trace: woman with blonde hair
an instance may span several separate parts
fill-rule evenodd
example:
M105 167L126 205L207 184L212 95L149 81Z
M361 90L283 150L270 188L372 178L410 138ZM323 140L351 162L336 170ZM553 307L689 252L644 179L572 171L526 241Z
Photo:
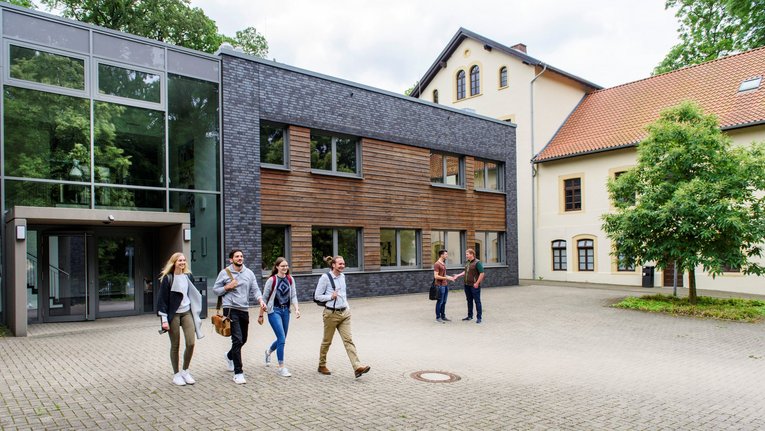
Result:
M283 377L290 377L291 373L284 365L284 347L289 326L291 305L295 307L296 318L300 319L300 313L295 283L289 272L289 265L285 257L278 257L275 262L270 276L265 283L263 296L266 300L268 317L268 321L274 332L276 339L265 352L265 362L266 366L270 365L272 352L276 351L278 363L277 373ZM263 310L261 310L258 319L259 324L263 323Z
M188 369L192 358L195 344L195 338L203 338L200 315L203 304L201 295L194 285L191 272L183 253L177 252L170 257L160 274L160 286L157 305L157 313L161 318L161 326L163 331L168 331L171 343L170 356L174 374L172 382L176 385L194 384L195 381ZM179 356L180 334L181 328L183 329L185 344L182 368L179 372Z

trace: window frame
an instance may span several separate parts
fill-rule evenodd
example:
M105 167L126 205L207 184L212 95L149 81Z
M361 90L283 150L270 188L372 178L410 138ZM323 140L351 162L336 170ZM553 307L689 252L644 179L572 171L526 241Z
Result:
M354 229L356 232L356 244L358 259L358 266L352 267L346 265L346 271L353 272L358 272L363 270L364 266L363 257L364 248L363 247L363 228L352 226L337 226L315 225L311 225L311 232L315 229L332 229L332 256L338 256L338 229ZM323 273L327 271L327 268L313 268L313 263L311 263L311 273ZM313 232L311 235L311 250L313 254Z
M90 57L86 55L69 51L42 46L16 40L5 39L3 42L5 71L4 69L3 75L4 83L11 86L83 98L90 98L90 87L88 84L91 80L91 76ZM11 45L22 48L45 52L49 54L83 60L84 84L84 89L82 90L48 84L11 77Z
M432 92L432 97L433 103L438 104L439 104L439 94L438 89L434 89Z
M587 236L588 237L580 237L576 239L575 238L577 254L577 272L596 272L596 255L595 238ZM586 252L584 262L582 259L582 251ZM590 242L589 246L585 244L583 246L582 242ZM588 254L587 251L591 251Z
M282 138L283 140L283 164L264 163L261 156L261 166L266 168L286 170L290 170L290 161L289 157L290 151L289 125L261 120L259 126L259 151L262 147L261 134L264 126L275 128L281 128L283 132Z
M311 173L344 177L349 178L362 178L362 149L361 138L347 135L312 130L309 139L309 158L313 153L313 136L318 135L331 138L332 164L332 169L330 170L316 168L312 166L310 168ZM350 139L355 141L355 155L357 172L353 173L341 172L337 171L337 139ZM312 163L311 159L308 163Z
M117 104L162 111L166 112L167 98L167 76L166 72L145 67L94 57L91 67L91 71L93 78L90 82L92 86L91 92L94 100L108 102ZM145 101L127 97L99 93L100 84L99 67L101 64L112 67L115 67L159 76L160 80L160 102Z
M484 192L505 193L505 172L504 163L492 160L478 158L474 158L474 166L473 170L474 190ZM487 163L492 163L496 165L497 169L497 188L493 189L486 187L488 183L487 179L489 179ZM483 187L478 187L475 182L476 162L480 162L484 163L483 171L484 185Z
M460 69L456 75L456 100L462 100L466 98L466 74L464 70Z
M507 66L501 66L499 70L499 87L500 89L508 87L508 70Z
M434 262L437 258L437 254L438 250L433 249L434 243L435 233L443 233L444 241L442 248L448 250L449 248L448 233L459 233L459 248L458 263L456 264L446 264L447 268L461 268L464 264L465 260L466 242L467 231L462 230L434 229L430 231L431 249L431 256L435 255ZM450 259L455 258L450 252Z
M420 229L408 228L381 228L380 229L382 239L382 230L394 231L396 251L396 265L383 265L381 258L380 265L381 271L403 270L414 269L422 269L422 237ZM400 265L401 247L401 239L400 237L401 231L414 231L415 237L415 257L416 263L412 266L404 266ZM382 250L380 255L382 256Z
M284 253L282 256L289 262L291 262L291 245L290 241L291 237L291 225L269 224L261 224L261 248L260 252L261 260L261 267L264 265L263 256L265 255L263 251L264 242L262 241L263 237L263 230L267 228L284 228ZM272 268L262 268L262 272L263 276L269 276Z
M476 96L481 94L480 75L480 68L478 65L474 65L469 68L470 82L470 96Z
M557 239L552 241L551 240L552 263L552 271L567 271L568 256L567 255L567 241L562 239ZM558 258L558 262L556 266L556 256Z
M465 163L465 157L457 154L433 150L431 150L429 159L433 158L433 155L437 154L442 156L441 183L433 182L431 177L431 186L459 189L465 189L466 187L465 170L466 172ZM446 184L447 172L447 157L458 158L458 171L459 178L457 184Z
M580 213L584 211L584 191L585 177L583 173L574 174L559 176L559 213L561 214ZM567 189L566 182L575 179L579 180L578 194L579 198L578 202L580 207L572 209L567 209L567 195L566 197Z
M475 243L477 244L479 239L479 235L483 234L483 247L480 247L477 258L483 262L484 266L502 266L506 265L505 240L505 232L501 231L475 231ZM497 262L488 262L487 255L487 248L486 246L489 242L488 238L489 234L497 234L498 250Z

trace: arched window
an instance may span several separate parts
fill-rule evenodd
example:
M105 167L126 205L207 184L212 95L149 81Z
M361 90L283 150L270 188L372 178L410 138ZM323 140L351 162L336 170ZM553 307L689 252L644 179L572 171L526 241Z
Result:
M508 85L507 74L507 68L508 67L504 66L500 68L499 75L499 86L501 87L505 87Z
M567 263L566 240L556 240L552 242L553 269L555 271L567 271Z
M470 82L471 96L476 95L480 93L480 70L478 66L473 66L470 70Z
M579 271L594 271L594 241L591 239L582 239L577 241L578 259L578 267Z
M465 97L465 72L462 70L460 70L457 75L456 81L457 93L457 98L458 100L466 98Z
M433 103L439 103L439 97L438 90L436 89L434 89L432 93L433 101Z

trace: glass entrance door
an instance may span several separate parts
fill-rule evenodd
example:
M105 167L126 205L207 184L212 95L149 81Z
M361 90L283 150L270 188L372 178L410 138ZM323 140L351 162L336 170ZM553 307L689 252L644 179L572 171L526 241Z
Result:
M89 298L88 281L87 236L83 233L67 233L55 234L51 233L43 236L42 248L45 252L43 261L43 265L39 265L39 274L42 286L42 294L40 299L42 320L47 322L64 321L77 321L86 320L88 316L88 302Z

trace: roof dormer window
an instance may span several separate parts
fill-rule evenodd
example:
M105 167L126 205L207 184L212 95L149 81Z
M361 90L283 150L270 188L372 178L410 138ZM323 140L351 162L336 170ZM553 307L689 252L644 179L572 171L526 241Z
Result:
M756 77L745 80L741 83L739 87L738 92L742 92L751 90L755 90L759 88L762 78L761 76Z

